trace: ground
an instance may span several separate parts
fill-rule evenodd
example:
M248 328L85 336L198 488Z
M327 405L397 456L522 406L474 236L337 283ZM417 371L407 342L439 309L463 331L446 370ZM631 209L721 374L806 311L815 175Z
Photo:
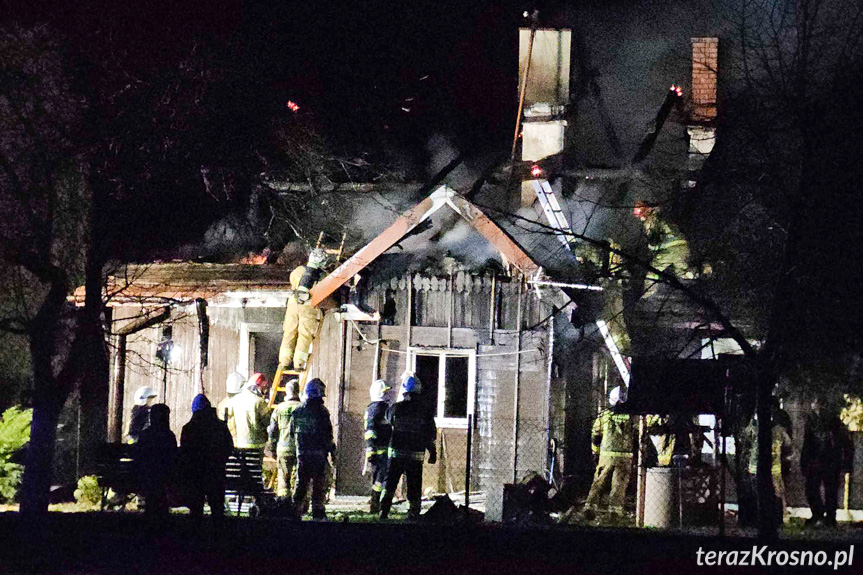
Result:
M173 514L167 527L156 536L147 535L141 513L52 513L37 529L28 529L17 513L0 513L0 571L7 573L131 574L138 573L204 573L211 575L226 573L282 574L351 573L449 574L468 573L516 574L609 573L684 573L697 571L697 550L751 549L756 540L732 535L721 539L711 534L619 528L533 528L484 525L406 523L400 516L386 525L368 521L369 517L356 511L331 514L337 521L296 523L283 519L229 518L219 536L207 520L201 529L194 526L187 515ZM844 572L858 572L863 556L863 530L847 527L836 532L806 532L805 537L794 533L769 547L778 550L824 550L832 560L836 550L848 550L852 544L860 547L853 567ZM722 569L701 567L716 572Z

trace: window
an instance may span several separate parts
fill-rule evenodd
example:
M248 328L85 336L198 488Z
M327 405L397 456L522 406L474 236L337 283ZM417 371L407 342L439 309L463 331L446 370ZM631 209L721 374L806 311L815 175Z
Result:
M476 361L476 355L474 350L435 350L415 348L411 350L411 366L423 384L423 396L435 412L437 427L466 428L468 415L473 413L474 404Z

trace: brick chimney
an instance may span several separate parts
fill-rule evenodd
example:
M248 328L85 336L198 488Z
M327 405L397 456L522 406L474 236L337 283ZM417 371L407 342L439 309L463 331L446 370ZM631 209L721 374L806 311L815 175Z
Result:
M718 63L718 38L691 38L692 48L692 96L693 110L687 130L689 137L689 146L687 163L688 177L685 181L684 187L692 188L696 186L699 173L705 161L712 151L716 142L717 95Z
M692 38L692 98L694 106L693 121L700 123L707 123L712 122L716 119L717 111L717 84L718 62L718 38L711 38Z

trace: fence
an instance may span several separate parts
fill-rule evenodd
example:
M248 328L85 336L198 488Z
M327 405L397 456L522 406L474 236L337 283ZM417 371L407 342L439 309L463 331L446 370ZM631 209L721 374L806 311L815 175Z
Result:
M550 466L554 460L556 469L560 468L559 462L549 449L549 439L559 439L562 429L548 428L545 419L520 418L516 424L512 418L479 418L475 421L471 416L467 429L440 429L438 443L439 460L436 466L427 466L424 476L425 492L446 493L458 504L464 504L472 509L483 512L487 521L501 521L503 517L503 494L505 485L519 482L534 473L548 480ZM555 482L560 483L560 471L551 474Z
M470 422L466 430L440 429L438 442L439 460L437 466L426 466L425 493L447 493L456 503L484 513L486 521L518 521L526 517L518 511L524 505L506 485L525 482L537 475L549 486L549 495L565 491L547 510L559 513L562 521L588 526L641 526L657 528L700 527L721 528L724 509L720 503L733 489L722 477L724 470L717 462L713 431L708 432L708 449L698 434L692 432L689 450L676 448L677 457L661 465L657 458L657 434L643 433L640 444L631 457L598 460L590 491L587 484L570 490L562 476L563 427L549 428L545 419L519 419L517 424L510 418L479 418ZM565 513L571 504L574 512Z

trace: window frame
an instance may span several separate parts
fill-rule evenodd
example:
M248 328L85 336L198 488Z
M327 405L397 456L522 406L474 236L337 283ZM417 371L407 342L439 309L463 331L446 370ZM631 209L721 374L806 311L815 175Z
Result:
M467 429L468 425L468 415L474 415L476 391L476 349L417 347L408 347L410 370L416 372L416 356L434 356L439 358L438 376L437 403L435 417L435 423L438 428ZM465 417L444 417L446 393L446 361L447 357L468 357L467 412Z

